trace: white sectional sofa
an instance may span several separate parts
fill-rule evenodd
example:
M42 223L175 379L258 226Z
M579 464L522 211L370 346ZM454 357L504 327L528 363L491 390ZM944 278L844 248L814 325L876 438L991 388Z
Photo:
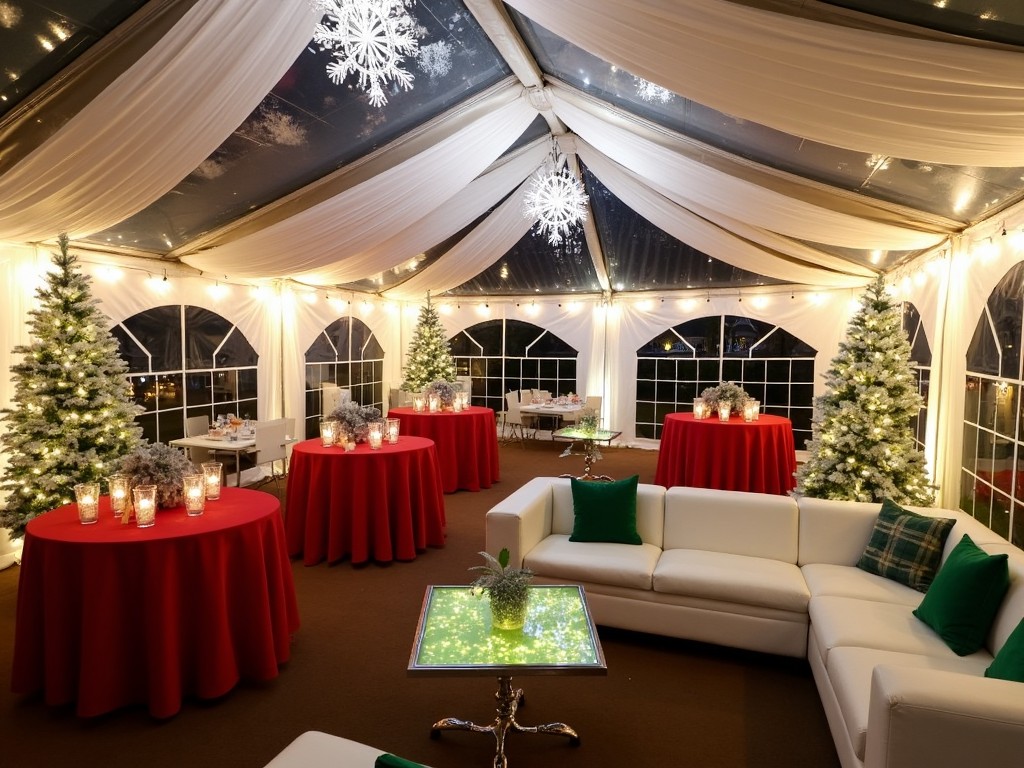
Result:
M984 677L984 671L1024 615L1024 552L959 510L912 508L918 513L956 519L943 553L943 560L966 533L988 554L1007 553L1011 583L983 650L961 657L948 648L939 636L911 613L925 596L919 591L855 567L871 535L881 505L688 488L639 485L637 495L637 529L642 545L570 542L574 519L570 480L536 477L491 509L486 515L486 547L491 553L509 547L511 564L531 567L540 583L574 582L583 585L596 623L777 654L808 657L843 768L909 768L976 764L1005 767L1024 765L1024 684Z
M383 754L384 750L345 738L318 731L308 731L301 734L270 762L264 768L374 768L377 758Z

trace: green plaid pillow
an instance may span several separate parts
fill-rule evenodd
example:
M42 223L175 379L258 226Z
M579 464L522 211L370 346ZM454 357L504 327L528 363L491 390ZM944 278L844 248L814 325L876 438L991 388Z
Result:
M885 499L866 548L856 565L864 570L899 582L926 593L940 565L944 544L956 520L921 515L902 508L893 501Z

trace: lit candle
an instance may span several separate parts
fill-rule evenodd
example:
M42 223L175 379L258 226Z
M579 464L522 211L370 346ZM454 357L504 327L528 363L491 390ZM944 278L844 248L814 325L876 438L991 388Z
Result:
M74 486L78 510L79 519L82 524L91 524L98 522L98 507L99 485L96 483L81 483Z
M756 409L752 401L748 401L744 404L743 411L743 417L745 422L752 422L755 417Z
M731 405L728 403L721 403L718 407L718 412L720 421L728 421L730 417L731 413Z
M138 486L133 489L136 523L138 527L142 528L149 527L155 524L156 518L156 498L157 488L154 484L145 486Z
M387 419L387 439L390 444L397 444L399 435L400 423L398 419Z
M695 398L693 404L693 414L695 419L702 420L708 416L706 402L701 398Z
M413 407L414 411L418 412L422 412L424 408L425 401L423 395L416 395L413 399Z
M379 422L374 422L369 425L368 436L368 442L371 449L379 449L382 447L383 437L383 425Z
M429 398L429 412L434 413L438 411L440 407L440 398L432 394Z

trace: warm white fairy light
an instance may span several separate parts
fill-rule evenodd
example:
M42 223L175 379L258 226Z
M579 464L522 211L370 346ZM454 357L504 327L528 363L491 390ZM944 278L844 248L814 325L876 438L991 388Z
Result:
M350 73L357 75L358 86L368 92L370 105L380 107L388 102L382 85L390 80L407 91L411 88L414 77L404 66L406 56L415 56L419 49L418 37L422 34L422 30L406 10L415 0L310 0L314 10L324 14L325 18L314 30L313 41L324 50L332 50L335 61L327 65L327 72L333 82L341 84Z
M642 78L634 76L634 82L638 96L643 100L649 102L656 102L666 103L672 99L674 95L672 91Z
M553 143L551 160L533 176L524 198L524 216L537 219L537 229L540 234L546 234L551 245L558 245L570 232L573 226L586 219L588 210L588 198L580 181L569 171L564 157L558 152L557 143Z

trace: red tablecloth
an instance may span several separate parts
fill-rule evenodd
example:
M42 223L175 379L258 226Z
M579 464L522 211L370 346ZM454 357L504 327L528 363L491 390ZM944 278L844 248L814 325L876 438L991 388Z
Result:
M429 546L444 546L446 521L436 450L431 440L411 436L400 436L397 444L385 444L378 451L361 442L354 451L346 451L339 446L323 447L319 438L294 445L289 468L285 523L289 553L293 556L302 555L305 565L313 565L322 561L335 562L349 555L352 562L410 560Z
M387 416L400 419L400 433L432 439L436 445L444 493L452 493L459 489L474 491L489 487L499 480L499 458L495 414L491 408L473 406L461 412L417 412L408 407L391 408Z
M666 487L687 486L777 494L786 494L795 487L796 457L791 421L783 417L762 415L758 421L746 422L740 417L732 417L728 422L722 422L716 417L696 421L691 413L672 413L665 416L655 479L655 483Z
M219 500L208 502L204 516L187 518L183 508L158 511L156 526L141 529L113 518L107 497L101 499L100 522L85 527L78 522L76 505L67 505L33 519L27 526L19 583L12 681L14 693L42 692L48 705L75 703L80 716L96 716L128 704L147 703L152 716L168 717L178 713L184 696L220 697L242 680L267 680L277 676L280 664L289 659L291 635L300 623L278 499L263 492L225 488Z

